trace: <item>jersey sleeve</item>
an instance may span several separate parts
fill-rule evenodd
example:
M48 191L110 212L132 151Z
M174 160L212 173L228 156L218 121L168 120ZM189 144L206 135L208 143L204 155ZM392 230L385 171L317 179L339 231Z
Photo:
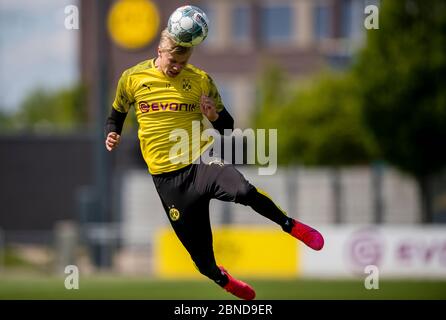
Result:
M116 91L116 95L113 104L112 104L114 109L122 113L127 113L134 102L133 92L130 80L130 76L129 76L127 71L124 72L119 80L118 85Z
M210 76L206 74L205 77L204 82L204 94L210 97L215 101L216 107L217 112L221 112L225 107L222 100L217 88L213 80Z

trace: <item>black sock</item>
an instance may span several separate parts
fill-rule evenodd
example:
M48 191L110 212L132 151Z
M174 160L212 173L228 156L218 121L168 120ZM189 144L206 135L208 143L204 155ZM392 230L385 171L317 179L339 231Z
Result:
M212 280L219 285L223 287L229 282L228 276L216 265L215 260L213 256L206 259L201 256L194 256L193 259L195 265L200 272L202 274Z
M226 286L226 285L229 281L229 279L226 274L221 271L221 276L216 279L214 279L214 282L218 284L218 285L222 287Z
M248 193L246 204L250 206L257 212L263 216L275 222L280 225L285 232L291 232L292 226L292 218L289 218L284 211L281 210L268 196L263 193L259 192L258 189L253 188L251 192Z
M287 221L282 226L283 231L288 232L286 233L290 233L292 229L293 225L292 221L293 219L288 217Z

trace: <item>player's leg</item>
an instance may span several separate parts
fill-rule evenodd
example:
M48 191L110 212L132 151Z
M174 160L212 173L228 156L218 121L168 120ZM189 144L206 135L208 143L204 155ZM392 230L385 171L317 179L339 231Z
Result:
M242 299L249 300L254 299L255 293L252 287L245 283L232 277L223 267L218 267L216 263L213 248L213 239L209 216L209 199L205 199L186 208L177 209L180 213L181 218L173 222L169 216L169 220L177 236L190 255L195 265L201 273L212 280L227 291ZM163 203L166 213L170 209Z
M167 206L163 200L163 205L168 216L173 229L179 239L190 255L195 265L202 274L219 283L227 281L221 273L216 263L212 245L212 235L209 218L208 210L205 201L201 201L200 205L193 204L186 207L180 203L176 202L176 209L179 212L177 220L173 220L169 213L172 209ZM208 206L209 201L206 202Z
M154 177L155 184L162 203L169 220L177 236L190 255L195 265L202 274L214 281L223 288L240 298L249 300L255 298L255 291L248 285L235 279L228 274L227 271L217 266L214 255L213 246L213 240L209 214L209 204L210 198L197 192L193 184L193 178L196 175L193 167L189 172L176 176L175 179L167 179Z
M291 235L305 243L306 245L315 250L321 250L324 244L324 240L321 234L313 228L287 216L287 221L281 224L283 230L291 234ZM277 205L273 201L267 193L261 189L255 188L257 190L249 192L244 200L245 204L251 206L256 211L265 216L265 213L275 212L277 216L280 210L286 217L286 213Z
M302 241L314 250L318 250L322 249L324 242L322 235L316 230L298 221L287 216L285 212L263 191L258 189L248 182L240 172L232 165L224 164L224 165L216 163L208 165L202 164L199 169L207 172L199 176L208 178L207 184L208 188L207 192L217 199L225 201L230 201L250 206L258 213L280 225L284 231L289 233L296 238Z

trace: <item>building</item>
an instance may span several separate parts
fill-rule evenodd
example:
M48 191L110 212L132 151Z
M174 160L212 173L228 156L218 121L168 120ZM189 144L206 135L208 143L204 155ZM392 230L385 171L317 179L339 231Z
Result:
M352 55L363 42L365 29L363 25L365 16L364 9L369 4L377 4L375 0L215 0L200 0L189 3L204 9L210 19L210 32L207 39L196 49L190 62L208 71L218 85L225 104L234 116L237 127L248 127L256 96L256 79L267 63L273 63L281 67L296 78L304 77L315 72L327 64L337 67L342 67L349 62ZM102 12L102 18L107 18L113 5L126 0L117 0L93 1L81 0L81 68L82 78L90 90L89 101L89 112L91 121L96 116L94 101L98 101L98 60L98 53L106 62L107 82L107 96L112 99L120 75L126 68L155 55L161 28L167 25L168 17L175 8L185 4L180 1L172 0L168 1L152 0L158 11L160 24L156 37L144 47L134 50L124 49L112 41L109 34L97 37L97 25L106 24L95 18Z

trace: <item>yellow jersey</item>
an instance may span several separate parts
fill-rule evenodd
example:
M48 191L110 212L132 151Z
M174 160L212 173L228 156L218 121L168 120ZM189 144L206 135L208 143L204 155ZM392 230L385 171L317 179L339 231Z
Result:
M188 63L176 78L169 78L156 68L154 63L155 59L151 59L142 62L124 71L118 83L115 99L113 103L113 108L122 113L127 113L133 105L139 126L138 130L141 152L151 174L158 174L178 170L194 162L213 142L212 138L201 140L201 132L212 125L204 117L200 110L200 99L202 94L213 98L218 112L224 109L221 97L211 77L205 72Z

